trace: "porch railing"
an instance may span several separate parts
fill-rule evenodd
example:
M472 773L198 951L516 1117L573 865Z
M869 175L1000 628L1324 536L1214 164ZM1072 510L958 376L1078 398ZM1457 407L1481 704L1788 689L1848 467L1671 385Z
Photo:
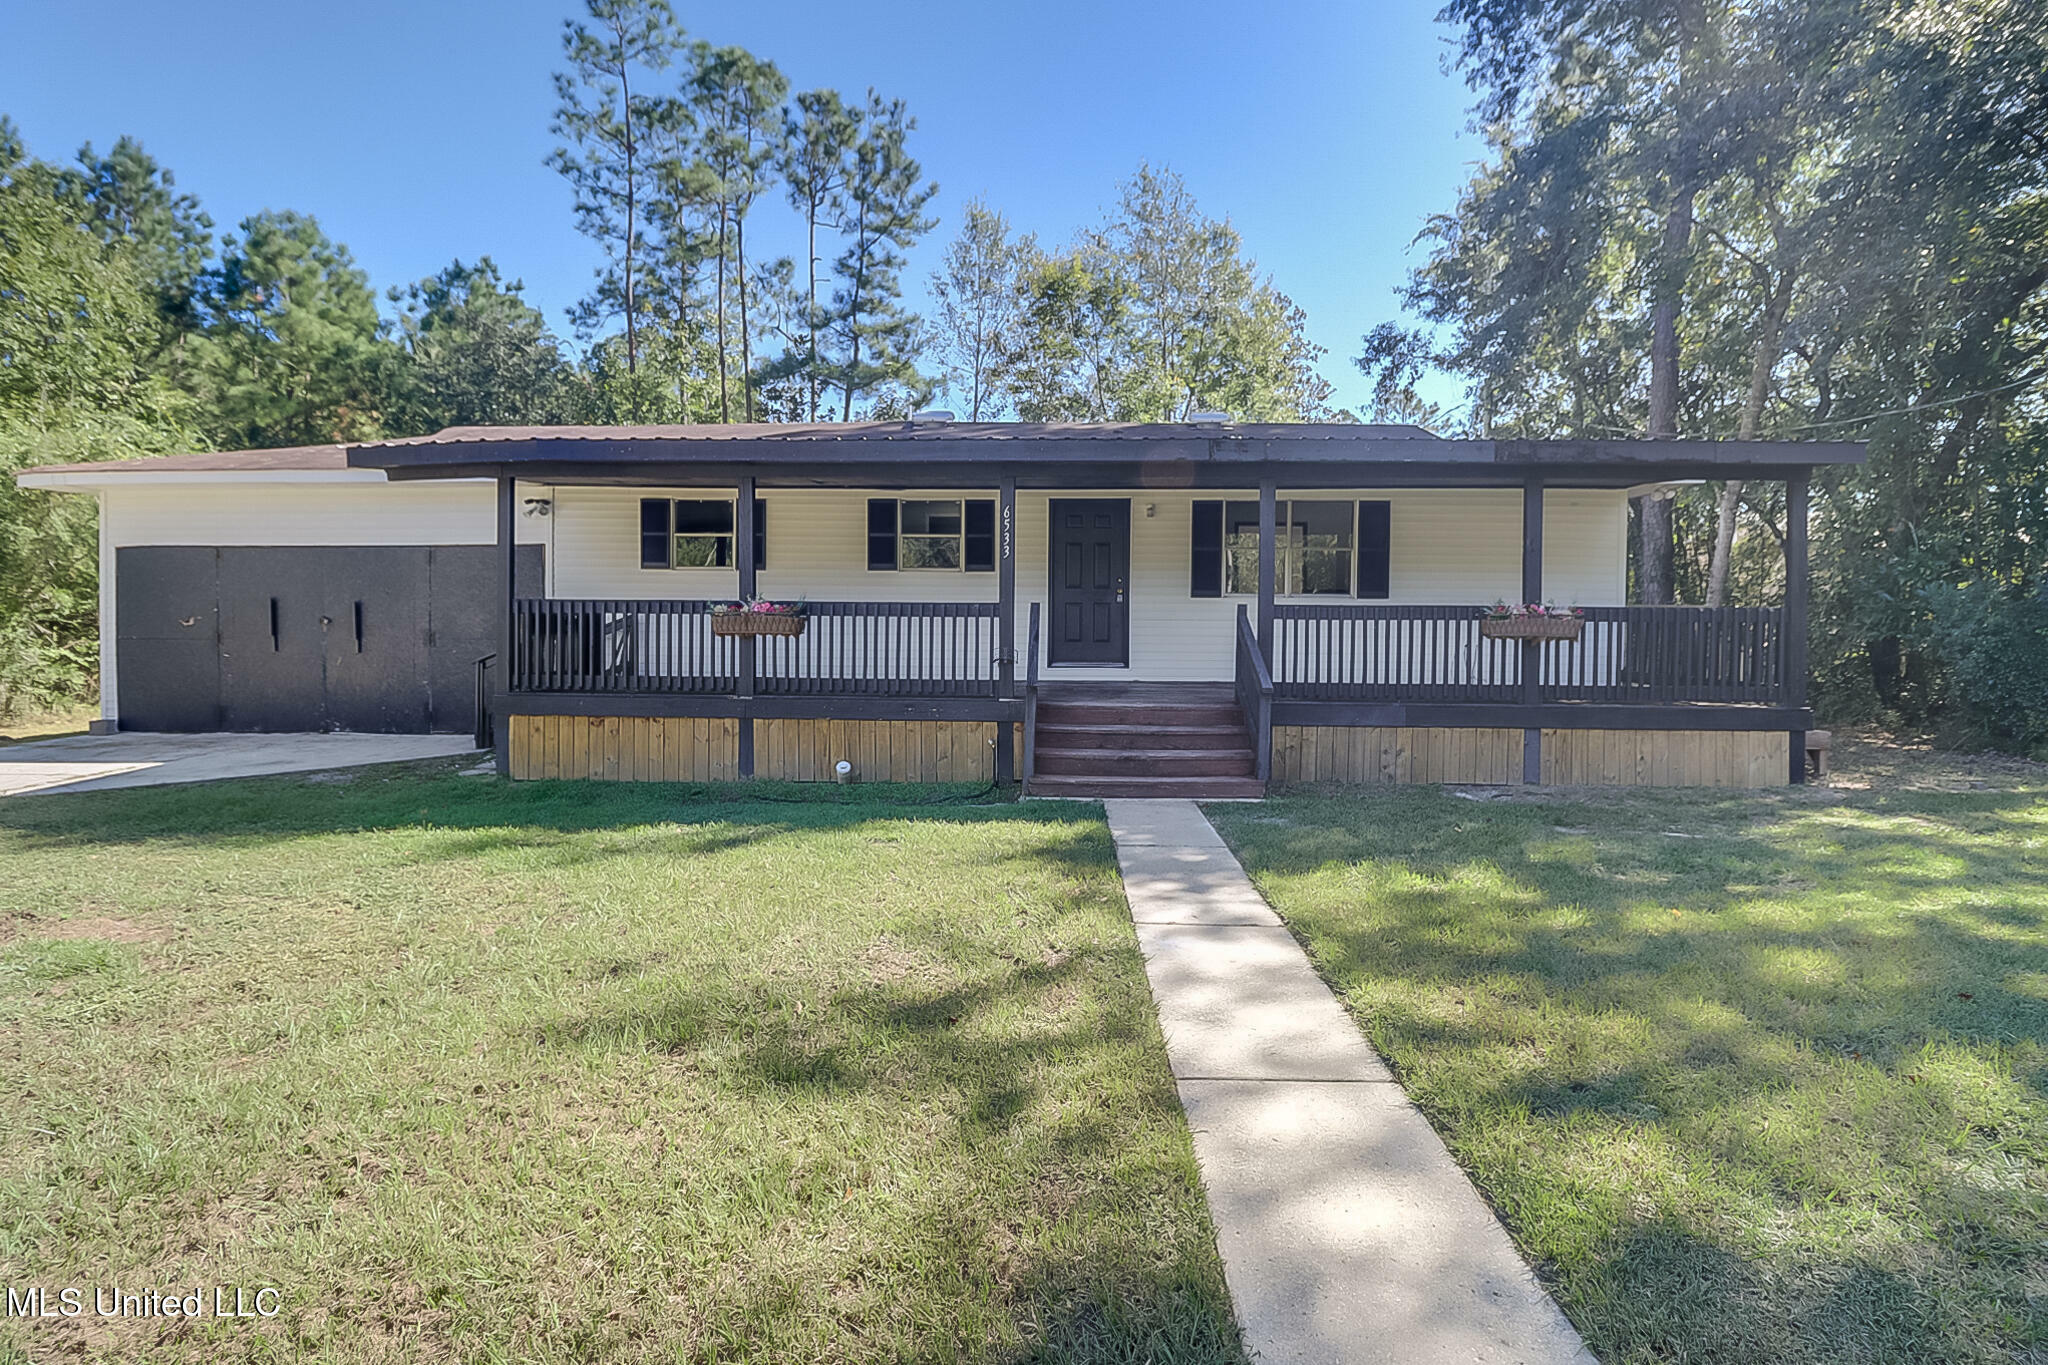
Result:
M1276 695L1284 699L1371 702L1512 703L1523 701L1521 642L1482 637L1477 606L1277 605L1272 666ZM1798 704L1801 699L1788 678L1791 647L1784 608L1588 607L1580 640L1542 645L1539 699L1549 702L1655 703L1708 702Z
M998 692L999 607L992 603L828 602L807 604L808 624L800 637L757 637L755 691L762 695L835 695L994 698ZM518 692L733 694L739 686L739 640L712 635L709 601L526 598L513 603L511 690Z
M1255 746L1255 777L1261 781L1271 780L1272 708L1276 687L1260 651L1258 639L1245 605L1239 604L1236 623L1234 681L1235 696Z

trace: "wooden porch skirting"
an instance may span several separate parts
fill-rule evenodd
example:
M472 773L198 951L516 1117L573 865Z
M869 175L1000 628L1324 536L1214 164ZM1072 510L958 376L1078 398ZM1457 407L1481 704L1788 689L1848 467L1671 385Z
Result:
M1501 785L1520 783L1524 773L1524 733L1521 729L1422 727L1386 728L1277 725L1273 733L1273 778L1276 783L1445 783ZM1606 785L1762 787L1789 784L1789 737L1787 731L1605 730L1542 729L1540 771L1543 785Z
M582 778L599 780L701 782L739 779L739 720L732 717L513 715L505 722L510 774L514 779ZM981 721L890 721L793 718L754 719L754 777L796 781L834 781L837 761L850 761L859 782L993 782L998 723Z

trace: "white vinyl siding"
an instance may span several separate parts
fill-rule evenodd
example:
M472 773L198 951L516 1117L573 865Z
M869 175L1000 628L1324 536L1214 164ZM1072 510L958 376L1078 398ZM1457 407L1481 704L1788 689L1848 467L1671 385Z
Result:
M1018 497L1018 630L1021 649L1031 601L1045 602L1049 497L1127 497L1132 501L1130 669L1089 669L1088 677L1210 681L1232 675L1235 609L1250 597L1193 598L1188 591L1192 509L1195 498L1256 498L1256 491L1020 493ZM757 592L767 597L841 601L994 601L998 575L866 569L866 504L868 497L989 497L991 489L914 490L768 489L759 494L768 505L767 566L757 576ZM1380 499L1391 503L1391 595L1383 603L1476 606L1520 596L1521 500L1520 490L1281 490L1280 496L1317 500ZM559 487L555 488L549 590L560 597L631 598L725 598L738 594L735 569L640 570L638 501L644 496L716 496L719 490ZM1546 497L1546 597L1561 604L1618 605L1624 601L1627 513L1623 492L1551 490ZM1320 595L1293 600L1329 605L1355 599Z
M496 539L495 482L486 480L424 480L387 483L353 480L329 482L222 482L109 486L104 491L103 513L112 545L285 546L421 545L492 544ZM517 538L520 543L547 543L552 519L526 515L524 500L549 495L549 489L521 484Z

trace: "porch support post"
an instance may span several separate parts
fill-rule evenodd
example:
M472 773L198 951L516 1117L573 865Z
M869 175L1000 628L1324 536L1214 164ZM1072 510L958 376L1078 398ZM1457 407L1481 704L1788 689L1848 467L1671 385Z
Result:
M1786 481L1786 525L1785 548L1787 638L1785 652L1785 705L1803 708L1807 700L1808 674L1808 620L1810 591L1809 534L1810 470L1804 470ZM1802 729L1789 733L1789 778L1793 784L1804 784L1807 769L1806 736Z
M497 695L508 698L513 680L513 634L516 544L516 479L501 473L497 479L496 522L499 579L497 596L500 616L497 633L496 686L492 689ZM509 777L510 771L507 716L496 714L493 718L493 741L497 774Z
M1275 483L1269 479L1260 484L1259 513L1258 607L1256 629L1258 644L1269 671L1273 671L1277 501Z
M1525 481L1523 493L1523 542L1521 596L1523 603L1540 603L1543 599L1544 484L1540 475L1532 475ZM1521 665L1524 703L1532 708L1541 704L1542 641L1531 639L1522 641ZM1541 776L1541 727L1527 726L1524 731L1523 783L1530 785L1539 784Z
M996 536L998 605L997 644L998 696L1005 701L1016 698L1016 479L1011 476L999 479ZM1014 723L1005 719L996 726L995 778L1000 784L1015 780L1015 746Z
M744 475L738 479L735 518L734 550L738 572L739 596L744 601L756 596L755 546L756 488L754 475ZM744 700L755 696L757 678L757 640L751 635L739 637L737 695ZM743 714L738 720L737 761L740 777L747 778L754 774L754 734L752 716Z

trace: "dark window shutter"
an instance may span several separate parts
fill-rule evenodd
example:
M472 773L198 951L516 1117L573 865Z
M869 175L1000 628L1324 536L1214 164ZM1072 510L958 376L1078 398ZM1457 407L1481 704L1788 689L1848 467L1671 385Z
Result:
M759 570L767 568L767 503L757 498L753 505L753 543L754 569Z
M993 572L996 566L995 502L991 500L967 500L964 505L964 570Z
M897 534L898 504L896 499L869 499L867 516L868 570L895 570L898 565Z
M1190 557L1190 597L1218 597L1222 596L1223 560L1223 525L1224 505L1222 501L1198 500L1193 503Z
M1356 595L1361 598L1386 598L1390 596L1390 503L1386 501L1363 501L1359 505L1357 584Z
M669 499L642 499L640 506L641 546L641 568L671 568L672 539L671 534L673 507Z

